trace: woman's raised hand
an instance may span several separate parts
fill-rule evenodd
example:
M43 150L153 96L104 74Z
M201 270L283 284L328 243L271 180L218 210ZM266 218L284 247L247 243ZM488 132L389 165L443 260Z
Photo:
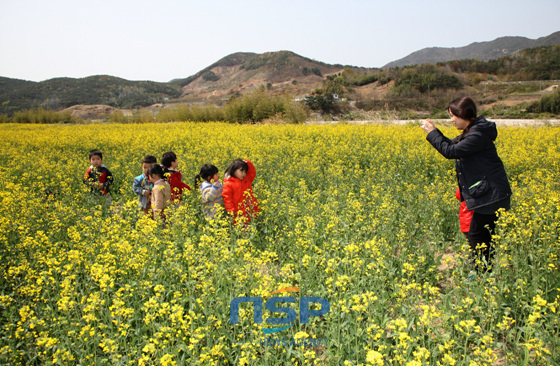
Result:
M421 126L422 130L423 128L425 132L426 130L426 133L429 133L437 128L435 126L432 122L431 119L426 119L426 120Z

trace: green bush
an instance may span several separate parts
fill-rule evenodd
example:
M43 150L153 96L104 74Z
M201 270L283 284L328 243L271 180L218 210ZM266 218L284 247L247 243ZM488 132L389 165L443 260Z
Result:
M155 117L153 113L149 110L145 109L139 109L141 110L136 110L134 111L132 116L131 121L137 123L150 123L155 122Z
M109 122L116 123L124 123L128 122L128 118L125 116L123 112L119 110L115 110L109 115L108 120Z
M547 95L543 96L540 100L528 108L528 112L539 113L547 113L560 114L560 87L554 93Z

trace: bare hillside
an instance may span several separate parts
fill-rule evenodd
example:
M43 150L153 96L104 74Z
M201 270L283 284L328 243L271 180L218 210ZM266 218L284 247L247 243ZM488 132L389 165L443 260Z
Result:
M225 98L237 93L244 93L259 86L264 85L270 89L279 93L288 92L295 95L308 93L312 90L320 86L325 76L341 72L348 67L352 68L359 72L372 72L376 69L368 69L339 65L331 65L309 59L288 51L279 51L260 54L239 53L228 56L187 79L176 80L172 81L182 87L184 100Z

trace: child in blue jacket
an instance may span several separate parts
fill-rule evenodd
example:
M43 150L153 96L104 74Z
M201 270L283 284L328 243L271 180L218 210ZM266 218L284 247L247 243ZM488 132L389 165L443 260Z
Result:
M150 198L153 185L149 180L147 173L148 170L152 164L157 163L156 156L148 155L143 158L142 162L142 166L143 174L140 175L134 178L133 185L133 191L137 194L140 207L145 215L152 215L151 200Z

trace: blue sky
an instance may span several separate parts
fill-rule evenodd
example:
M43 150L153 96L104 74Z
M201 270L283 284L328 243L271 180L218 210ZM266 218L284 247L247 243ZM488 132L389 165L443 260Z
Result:
M155 0L95 0L0 0L0 76L37 81L58 77L81 77L104 74L135 80L167 81L192 75L223 57L235 52L262 52L288 50L309 58L328 63L369 67L379 67L426 47L462 47L474 42L490 41L503 36L522 36L535 39L560 30L560 2L556 0L532 0L438 1L388 0L379 1L289 0L276 1L232 0L227 1Z

